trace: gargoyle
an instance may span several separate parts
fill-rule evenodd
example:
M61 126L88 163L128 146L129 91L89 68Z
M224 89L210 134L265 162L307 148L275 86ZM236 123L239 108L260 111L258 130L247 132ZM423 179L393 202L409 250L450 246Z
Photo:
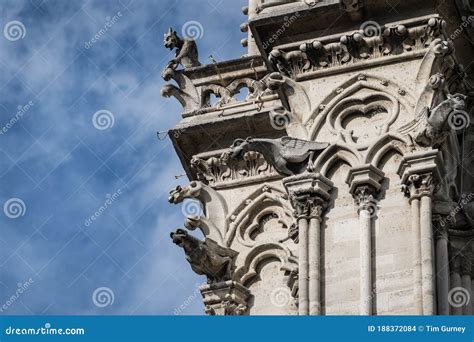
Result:
M197 110L201 108L201 97L198 92L198 91L189 78L183 74L171 68L166 68L162 73L162 78L166 81L173 79L178 84L179 88L172 84L166 84L162 87L161 91L161 95L165 97L175 97L181 104L185 113L192 112Z
M277 139L255 139L250 137L246 139L236 139L231 147L231 157L237 159L241 159L246 151L255 151L261 153L265 158L275 169L279 173L285 176L289 176L301 173L307 170L312 171L314 158L315 153L322 151L329 146L329 144L309 141L288 137L284 137Z
M180 63L185 69L188 68L199 66L201 65L198 59L198 51L197 46L194 40L186 38L181 39L176 32L170 27L168 31L164 36L164 46L171 50L175 49L175 58L170 61L165 68L165 70L169 68L176 70Z
M448 98L433 109L429 110L429 114L426 120L425 128L415 136L415 141L422 146L430 146L442 143L447 136L452 130L465 128L469 121L468 113L465 111L466 105L465 101L467 96L461 94L449 95L448 93Z
M176 232L170 233L170 237L175 244L184 249L186 259L190 264L193 271L200 275L206 275L208 279L208 283L219 282L230 280L234 257L238 254L231 249L220 246L211 239L200 240L188 234L187 230L177 229Z
M189 185L183 186L178 186L171 190L169 196L168 201L173 204L177 204L182 202L186 199L195 199L201 202L203 207L205 216L197 217L187 217L185 224L186 228L192 230L199 228L207 238L212 239L218 243L223 242L223 237L226 227L226 218L228 210L224 198L213 189L200 181L192 181Z

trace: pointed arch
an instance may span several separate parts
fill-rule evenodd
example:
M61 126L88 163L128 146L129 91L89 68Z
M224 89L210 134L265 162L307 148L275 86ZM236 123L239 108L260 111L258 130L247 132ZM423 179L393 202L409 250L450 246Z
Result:
M280 262L280 270L284 272L297 272L298 268L298 259L294 256L288 248L276 243L265 243L267 244L262 244L255 247L247 254L243 265L235 271L233 278L245 286L257 276L259 265L266 260L271 259L278 259Z
M386 155L392 151L395 151L402 156L412 151L413 147L410 147L411 141L405 136L399 134L389 133L380 138L369 147L366 153L364 160L364 164L371 164L376 167L379 168L380 163Z
M225 237L226 246L231 246L237 234L238 241L248 247L254 246L255 242L250 239L250 235L255 228L256 223L266 215L275 214L281 222L288 226L293 210L288 200L287 194L280 189L272 185L267 184L263 184L238 205L228 217L229 227ZM276 207L280 209L277 212L269 207ZM253 218L253 222L248 222Z
M349 146L342 144L338 143L331 145L321 153L315 161L314 166L315 171L320 173L324 176L327 177L328 172L333 165L338 161L342 161L353 167L361 165L362 158L359 152L355 149Z

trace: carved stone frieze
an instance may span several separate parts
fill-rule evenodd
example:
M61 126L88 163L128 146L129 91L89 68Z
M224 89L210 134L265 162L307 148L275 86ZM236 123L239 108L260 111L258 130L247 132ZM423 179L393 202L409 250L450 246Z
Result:
M228 152L224 152L219 155L208 157L194 156L191 161L191 166L195 173L198 179L207 184L217 187L225 187L240 182L248 182L257 181L264 177L268 179L279 178L272 165L266 161L262 154L254 151L250 151L243 154L240 160L234 159L230 157Z

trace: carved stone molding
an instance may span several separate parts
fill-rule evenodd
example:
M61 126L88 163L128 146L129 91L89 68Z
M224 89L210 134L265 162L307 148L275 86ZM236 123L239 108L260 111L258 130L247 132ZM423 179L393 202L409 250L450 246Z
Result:
M330 41L315 40L303 43L298 46L282 49L277 47L269 53L269 59L275 69L290 77L295 78L306 73L314 72L325 69L338 68L360 63L366 60L377 59L390 56L400 56L426 49L436 38L445 37L444 29L447 23L438 17L433 17L429 19L417 20L407 24L391 23L377 29L369 29L346 33Z
M241 284L235 281L226 281L221 283L208 284L201 286L200 289L202 295L206 314L211 315L244 315L247 313L248 307L247 301L250 296L250 291Z

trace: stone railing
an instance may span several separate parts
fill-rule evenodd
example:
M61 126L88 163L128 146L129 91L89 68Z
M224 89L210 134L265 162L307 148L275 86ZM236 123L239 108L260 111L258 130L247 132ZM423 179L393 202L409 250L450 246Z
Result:
M162 95L166 97L175 97L183 107L183 117L191 116L226 110L247 110L246 106L261 109L264 103L278 98L275 89L271 89L264 77L266 73L266 68L261 57L253 56L231 61L187 68L183 70L176 70L166 67L162 74L165 81L174 80L177 84L166 83L161 90ZM248 93L245 98L237 96L247 88Z

